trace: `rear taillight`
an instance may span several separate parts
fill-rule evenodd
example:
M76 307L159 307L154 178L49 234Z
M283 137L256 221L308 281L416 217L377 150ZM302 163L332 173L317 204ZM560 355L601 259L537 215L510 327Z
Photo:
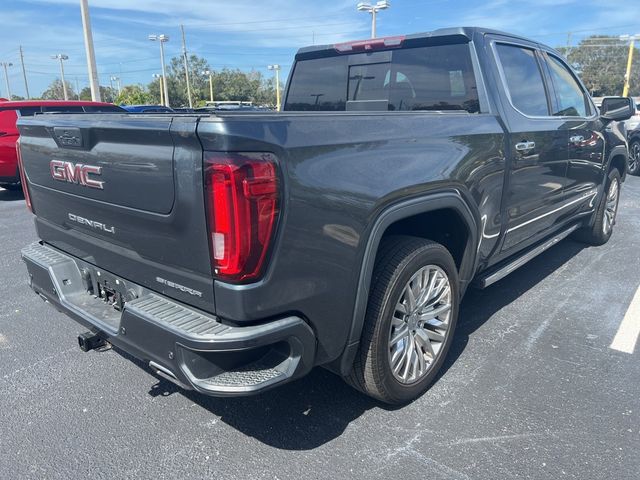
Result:
M279 189L276 159L271 153L225 153L207 152L205 156L205 184L210 246L214 271L216 275L226 280L239 282L255 279L261 275L273 234L279 210Z
M20 176L21 184L27 207L31 213L33 213L33 209L30 197L29 190L26 179L22 157L20 147L20 139L18 139L16 143L16 151L18 163L18 167Z

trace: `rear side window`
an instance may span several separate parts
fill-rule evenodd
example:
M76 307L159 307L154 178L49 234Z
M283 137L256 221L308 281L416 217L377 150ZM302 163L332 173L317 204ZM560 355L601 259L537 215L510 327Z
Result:
M65 106L61 105L59 106L46 106L42 107L43 112L47 112L68 113L84 113L83 106Z
M19 113L21 117L26 117L33 116L37 113L41 113L41 111L42 111L40 106L33 106L29 107L22 107L19 109Z
M554 116L578 116L585 117L590 114L590 109L587 102L586 94L581 87L571 72L557 59L549 55L548 60L549 71L553 82L555 92L556 102L553 113Z
M299 61L296 65L284 110L320 110L324 111L359 110L416 111L433 110L456 110L474 113L479 111L478 95L468 43L393 50L388 61L370 64L366 54L361 54Z
M90 113L121 113L125 112L123 109L114 105L113 106L109 105L101 105L93 106L95 105L83 106L85 112Z
M510 45L498 44L497 51L504 75L508 92L514 107L524 114L531 116L549 116L549 112L546 94L541 71L533 50L527 48Z

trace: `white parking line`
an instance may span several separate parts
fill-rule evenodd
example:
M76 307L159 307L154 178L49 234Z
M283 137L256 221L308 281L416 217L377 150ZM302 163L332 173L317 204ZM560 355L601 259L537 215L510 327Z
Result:
M631 354L633 353L640 333L640 286L635 294L622 322L619 327L617 332L610 346L612 349Z

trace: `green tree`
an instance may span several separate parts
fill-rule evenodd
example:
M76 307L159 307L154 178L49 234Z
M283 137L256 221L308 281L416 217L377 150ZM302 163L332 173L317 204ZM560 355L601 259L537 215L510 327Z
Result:
M43 93L42 95L42 99L47 100L64 100L64 93L62 81L59 79L55 79ZM65 81L67 89L68 97L71 100L76 98L76 94L71 82Z
M594 35L582 40L577 47L563 47L558 49L567 59L572 66L576 68L589 91L595 96L613 96L622 94L628 54L628 43L621 40L617 37ZM635 61L631 71L629 95L640 96L640 65L638 48L634 52Z
M187 88L185 76L184 61L182 56L177 56L172 58L167 68L169 96L170 104L177 107L182 106L184 107L189 105L187 94ZM208 77L201 73L211 69L207 60L192 54L188 58L190 82L192 97L192 101L196 104L199 100L208 96Z
M114 103L118 95L116 89L110 87L100 86L101 102ZM80 95L80 99L86 101L91 101L92 99L91 91L90 87L86 87L81 90Z
M119 105L122 104L130 105L151 104L153 103L153 98L145 88L141 85L129 85L122 88L120 95L115 99L115 103Z
M258 71L244 72L238 69L224 69L213 73L214 93L214 100L230 100L251 101L257 104L275 105L276 99L274 81L271 77L267 79ZM210 100L209 77L202 72L212 71L207 60L196 55L190 55L189 63L190 82L193 102L194 106L202 106L205 102ZM184 61L182 56L176 56L171 59L167 68L167 78L170 104L174 107L183 107L188 106L187 89L184 68ZM148 85L147 89L157 103L159 103L160 84L157 78Z

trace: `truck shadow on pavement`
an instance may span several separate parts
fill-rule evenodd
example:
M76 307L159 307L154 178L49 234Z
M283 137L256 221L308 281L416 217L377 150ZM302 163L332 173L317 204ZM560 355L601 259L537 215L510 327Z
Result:
M15 201L24 200L24 196L22 190L10 190L4 189L0 187L0 201Z
M162 379L149 392L152 396L169 395L178 392L220 418L225 423L243 433L273 447L286 450L309 450L320 446L340 436L351 422L370 409L382 409L390 412L403 407L392 407L373 400L355 391L335 375L321 368L317 368L304 378L254 397L234 398L214 398L183 390ZM526 266L511 274L508 278L485 290L469 289L461 306L458 328L450 352L436 381L446 381L446 374L465 349L473 333L503 307L514 301L580 252L585 246L568 239L529 262ZM415 402L428 402L429 390Z

